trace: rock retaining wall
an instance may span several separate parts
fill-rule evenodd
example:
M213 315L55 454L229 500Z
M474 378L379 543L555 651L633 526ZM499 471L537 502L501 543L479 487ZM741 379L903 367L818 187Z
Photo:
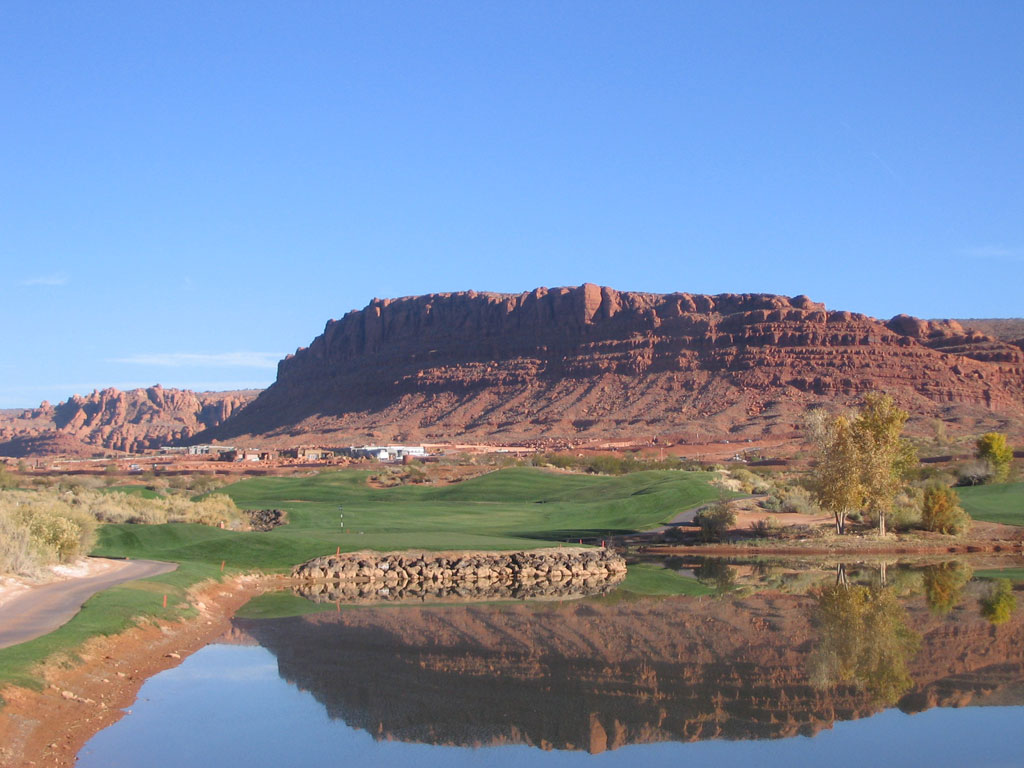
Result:
M292 577L303 581L295 587L295 593L318 602L447 599L453 598L492 599L563 598L599 594L609 591L625 578L626 566L624 558L605 549L574 548L510 552L466 553L357 552L316 558L293 569Z

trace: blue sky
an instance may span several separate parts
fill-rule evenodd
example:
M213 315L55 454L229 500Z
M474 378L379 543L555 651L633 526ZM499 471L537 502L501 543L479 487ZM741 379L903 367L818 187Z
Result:
M106 386L176 385L207 390L269 384L278 358L309 342L327 322L378 297L471 289L513 292L588 282L646 291L805 293L831 307L881 316L1024 316L1024 7L1023 3L637 2L306 2L44 3L11 1L0 4L0 257L2 267L0 407L29 406Z

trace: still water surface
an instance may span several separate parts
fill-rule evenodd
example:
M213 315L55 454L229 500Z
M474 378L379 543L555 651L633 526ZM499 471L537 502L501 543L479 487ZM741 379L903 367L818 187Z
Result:
M79 754L79 766L270 766L320 764L487 766L549 765L884 766L1024 766L1024 609L994 623L981 609L992 582L949 577L953 565L939 571L890 572L886 590L846 587L795 594L779 591L780 575L769 574L775 588L761 591L734 588L757 570L717 576L728 588L714 595L653 597L624 593L593 600L532 604L348 607L302 616L266 619L238 618L230 635L145 683L128 717L96 735Z

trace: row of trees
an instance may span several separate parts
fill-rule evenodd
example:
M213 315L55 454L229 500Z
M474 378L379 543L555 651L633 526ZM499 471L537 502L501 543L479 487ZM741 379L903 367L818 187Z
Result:
M819 460L814 473L815 496L819 505L834 515L837 533L844 534L848 516L854 511L865 511L878 521L879 534L886 533L886 517L908 473L918 465L917 454L912 444L901 436L909 414L897 406L889 395L870 393L864 397L864 407L852 417L844 414L829 417L820 412L811 424L813 436L819 450Z
M887 518L895 500L918 463L915 447L901 435L909 414L896 405L890 396L878 393L865 395L863 407L854 414L829 415L822 411L814 412L809 420L812 436L818 448L818 462L813 473L814 495L820 507L834 515L837 534L844 534L849 514L860 511L877 521L879 533L885 535ZM921 502L922 524L928 530L957 534L967 526L969 518L960 505L956 492L946 485L936 482L925 488ZM977 461L986 467L985 476L999 483L1009 479L1013 454L1004 434L992 432L984 435L976 441Z

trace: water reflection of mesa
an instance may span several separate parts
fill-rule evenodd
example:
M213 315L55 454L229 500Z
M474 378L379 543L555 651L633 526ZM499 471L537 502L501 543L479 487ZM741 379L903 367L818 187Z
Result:
M815 687L808 672L821 635L812 622L816 604L814 598L762 594L740 601L682 598L611 604L416 607L347 611L271 621L236 620L236 626L276 654L282 677L311 692L332 716L383 739L466 746L518 743L547 748L601 751L635 743L715 739L779 738L812 734L835 723L870 715L885 706L855 684ZM1019 614L998 627L981 618L972 599L945 616L934 616L920 599L909 606L906 623L921 637L920 650L907 666L914 687L898 702L906 710L980 703L1024 704L1024 617Z

